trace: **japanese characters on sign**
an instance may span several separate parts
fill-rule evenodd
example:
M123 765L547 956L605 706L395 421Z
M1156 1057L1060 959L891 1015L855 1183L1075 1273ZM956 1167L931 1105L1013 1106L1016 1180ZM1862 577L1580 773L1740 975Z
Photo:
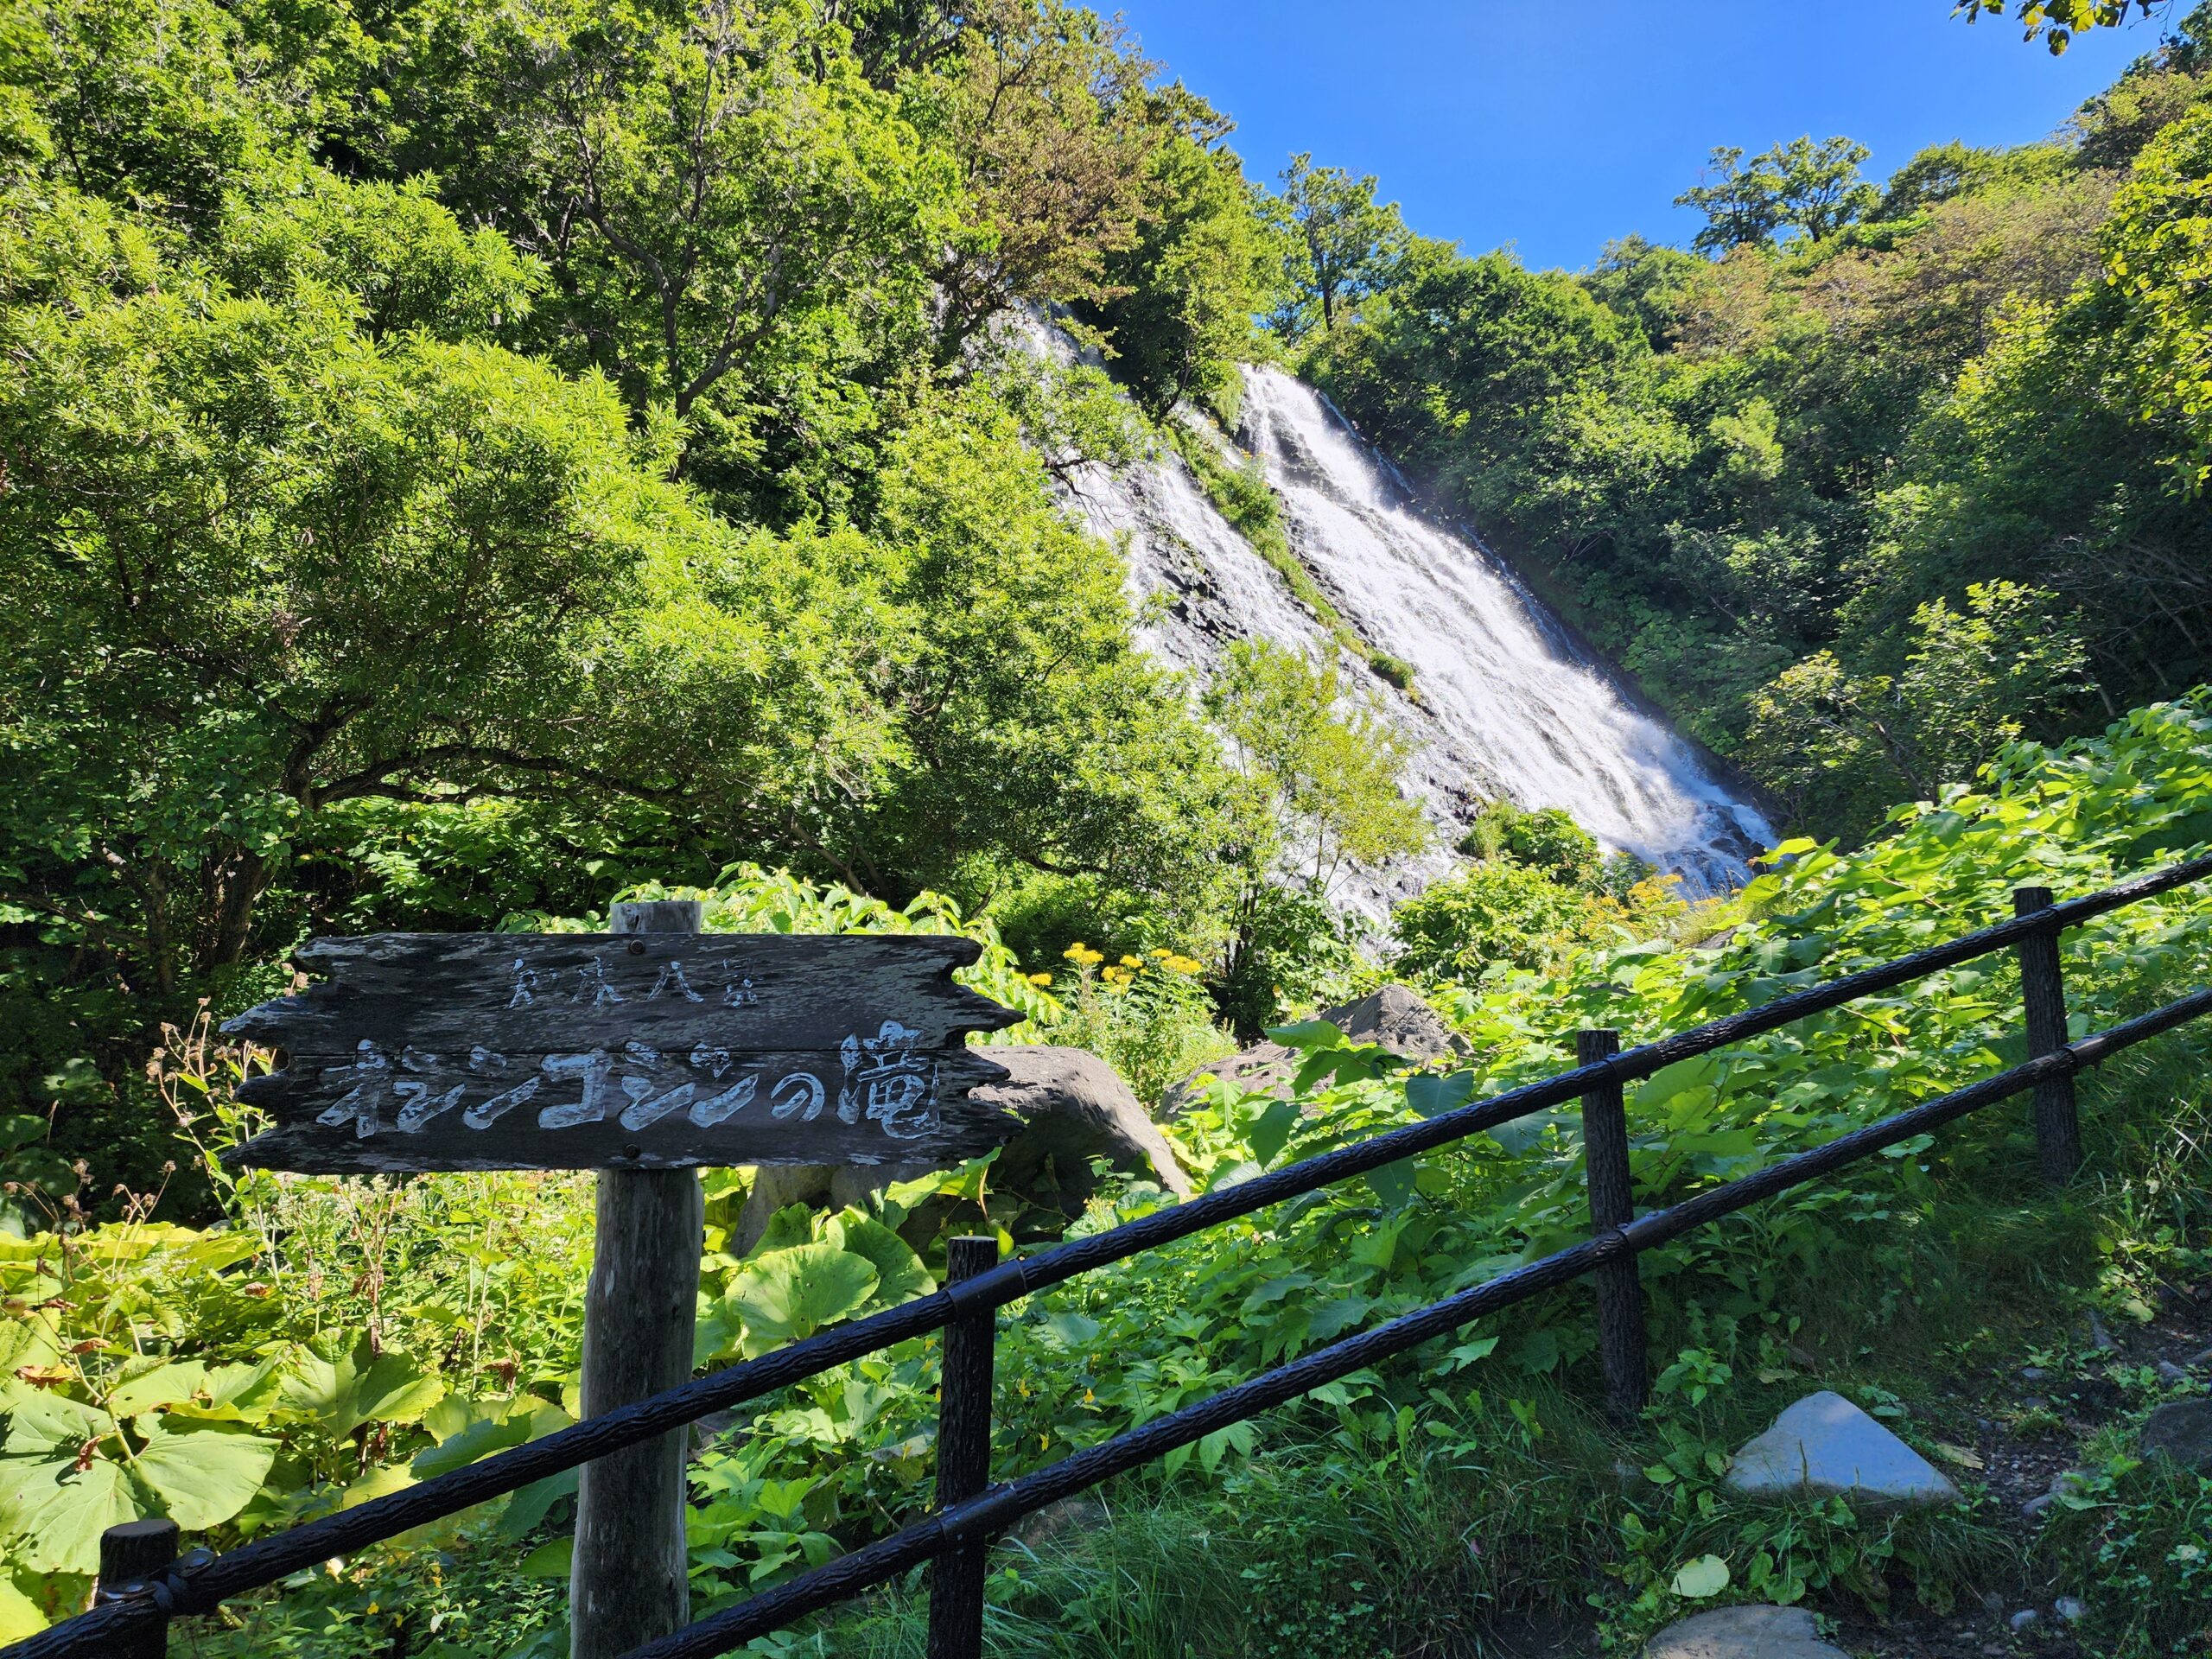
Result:
M319 941L300 953L302 967L329 977L233 1020L225 1030L283 1050L284 1069L240 1085L240 1098L274 1109L276 1125L238 1150L238 1163L302 1170L673 1166L696 1163L957 1161L1003 1141L1019 1122L967 1094L1004 1074L965 1039L1019 1016L951 982L950 971L977 954L971 942L943 937L667 935L387 935Z

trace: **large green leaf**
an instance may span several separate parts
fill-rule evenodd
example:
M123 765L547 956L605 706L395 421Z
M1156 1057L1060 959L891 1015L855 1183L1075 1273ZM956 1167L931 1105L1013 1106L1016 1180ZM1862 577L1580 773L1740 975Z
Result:
M325 1419L334 1433L346 1434L366 1422L404 1423L418 1421L445 1394L441 1381L421 1372L409 1357L397 1351L373 1357L365 1338L355 1348L334 1361L311 1352L302 1355L282 1390L283 1408Z
M281 1405L289 1357L281 1353L257 1363L246 1362L215 1367L207 1372L200 1397L173 1405L174 1413L186 1417L261 1424Z
M98 1440L114 1427L105 1414L57 1394L17 1388L7 1395L9 1432L0 1465L0 1535L16 1537L16 1558L34 1571L91 1573L97 1569L99 1535L108 1527L137 1518L142 1510L122 1468L99 1453Z
M745 1322L744 1352L748 1358L808 1336L824 1325L851 1315L866 1304L878 1285L877 1269L868 1259L827 1243L809 1243L771 1253L753 1261L734 1282L728 1298Z
M124 1380L107 1395L106 1408L118 1419L135 1416L156 1408L191 1400L205 1383L208 1368L198 1361L167 1361L132 1372L126 1370Z
M868 1262L877 1271L877 1284L867 1306L869 1310L896 1306L933 1291L937 1285L918 1254L892 1229L856 1210L849 1209L830 1221L825 1233L828 1242Z
M255 1435L243 1425L172 1419L162 1414L137 1418L132 1427L147 1440L133 1463L137 1474L154 1490L168 1516L185 1529L201 1530L232 1518L248 1503L268 1475L278 1448L276 1441Z
M48 1622L36 1603L7 1578L0 1575L0 1644L12 1643L46 1628Z

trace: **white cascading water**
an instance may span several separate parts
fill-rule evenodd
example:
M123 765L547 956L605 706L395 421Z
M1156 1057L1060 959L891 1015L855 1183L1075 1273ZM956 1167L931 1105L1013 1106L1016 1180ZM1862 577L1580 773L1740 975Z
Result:
M1383 870L1353 871L1338 883L1338 899L1373 916L1453 866L1450 849L1484 802L1502 795L1527 808L1563 807L1608 847L1634 853L1702 893L1736 885L1773 833L1754 807L1725 785L1680 734L1637 708L1602 664L1595 662L1494 554L1419 515L1402 480L1314 389L1274 367L1247 368L1242 434L1281 504L1293 550L1362 640L1414 668L1411 695L1376 677L1363 658L1344 650L1281 576L1212 505L1184 461L1172 452L1120 471L1085 467L1071 488L1072 503L1096 533L1123 548L1147 647L1174 666L1209 677L1233 640L1257 638L1337 658L1348 683L1364 683L1415 752L1405 785L1423 799L1440 831L1431 852ZM1064 335L1032 340L1065 363L1073 355Z

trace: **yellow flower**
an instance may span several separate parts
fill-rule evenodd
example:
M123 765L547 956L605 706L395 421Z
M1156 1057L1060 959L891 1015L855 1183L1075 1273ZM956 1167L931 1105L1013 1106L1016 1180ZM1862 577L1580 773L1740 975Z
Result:
M1039 972L1027 976L1027 982L1039 987L1049 987L1053 982L1053 976L1047 972Z
M1070 946L1064 953L1065 957L1082 966L1092 965L1103 961L1103 953L1092 950L1079 941Z
M1125 956L1120 959L1122 966L1131 969L1140 969L1144 965L1141 958L1133 956Z
M1187 976L1196 975L1203 971L1203 964L1198 960L1182 955L1170 955L1164 964L1173 971Z

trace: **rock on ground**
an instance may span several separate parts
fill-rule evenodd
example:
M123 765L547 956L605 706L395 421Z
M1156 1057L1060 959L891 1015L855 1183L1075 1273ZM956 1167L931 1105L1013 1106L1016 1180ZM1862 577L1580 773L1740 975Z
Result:
M2141 1434L2141 1446L2145 1456L2162 1455L2201 1475L2212 1475L2212 1400L2192 1400L2168 1402L2157 1408L2146 1421Z
M1027 1126L1000 1154L995 1182L1048 1203L1057 1192L1063 1210L1077 1214L1095 1186L1089 1160L1100 1157L1117 1171L1155 1179L1181 1198L1194 1191L1167 1142L1134 1093L1107 1062L1085 1050L1052 1046L1008 1045L991 1048L988 1057L1009 1071L1006 1081L976 1087L974 1096L1017 1113Z
M1941 1504L1960 1502L1960 1493L1948 1479L1878 1422L1840 1395L1825 1390L1803 1398L1781 1414L1772 1427L1738 1450L1726 1481L1736 1491L1755 1497L1837 1495L1897 1506Z
M988 1056L1010 1073L1006 1081L976 1087L975 1096L1018 1114L1026 1125L1001 1152L991 1184L1071 1215L1078 1215L1096 1185L1089 1162L1095 1156L1125 1173L1158 1181L1181 1198L1194 1191L1173 1153L1135 1095L1107 1062L1084 1050L1053 1046L1007 1045L990 1047ZM855 1206L887 1185L929 1173L930 1166L887 1163L866 1166L766 1166L760 1167L732 1237L732 1249L741 1255L758 1243L776 1211L794 1204Z
M1461 1057L1471 1052L1469 1045L1416 995L1401 985L1390 984L1354 1001L1324 1010L1315 1017L1334 1025L1356 1044L1380 1046L1410 1060L1423 1062ZM1201 1092L1202 1079L1217 1077L1249 1093L1285 1093L1303 1055L1280 1044L1267 1041L1209 1065L1166 1091L1162 1103L1162 1116L1174 1116Z
M1652 1638L1644 1649L1644 1659L1849 1659L1843 1651L1819 1639L1813 1614L1801 1608L1736 1606L1703 1613L1675 1624Z

